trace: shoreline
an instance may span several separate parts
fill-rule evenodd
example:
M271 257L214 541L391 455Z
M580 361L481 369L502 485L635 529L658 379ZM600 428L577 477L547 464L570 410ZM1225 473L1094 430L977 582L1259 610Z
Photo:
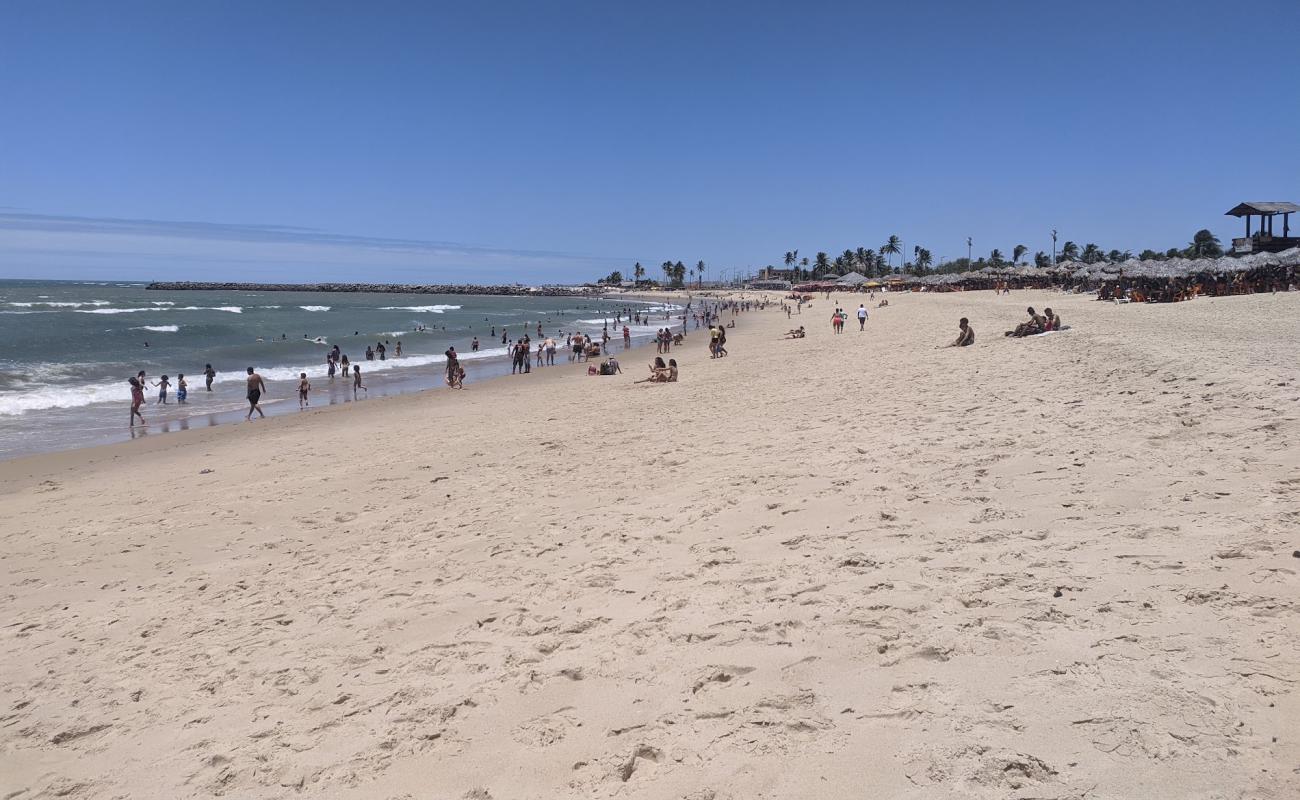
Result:
M137 425L134 429L123 427L122 437L107 442L47 450L24 452L0 460L0 477L8 474L4 467L26 461L66 456L55 461L60 464L76 464L78 455L118 448L139 448L150 454L168 446L160 442L151 447L146 444L172 438L206 442L223 431L251 424L281 423L291 419L310 418L322 413L337 413L350 408L367 409L371 402L381 403L423 397L450 390L443 381L440 365L436 365L430 385L422 385L425 381L408 375L390 376L389 380L415 385L411 388L386 391L358 399L327 403L300 410L293 405L298 399L289 381L274 381L287 387L282 396L269 398L278 401L265 406L266 417L244 420L247 408L196 413L184 418L150 423L148 429ZM533 365L528 384L544 386L567 375L586 377L587 364L600 361L569 362L562 347L556 365L545 367ZM463 392L477 388L498 391L510 380L524 380L521 376L503 372L476 379L472 377L475 361L470 361L470 377ZM642 354L655 340L634 337L630 346L620 351L611 350L609 354L618 357L622 367L624 355ZM625 299L653 303L672 302L649 294L626 295ZM350 384L341 381L336 385L314 389L312 394L322 394L332 389L346 395ZM688 329L685 347L689 347L704 332L703 341L707 343L707 332L700 328L692 337ZM501 356L501 367L510 366L508 356ZM621 346L620 338L610 340L612 348ZM709 300L717 302L728 298L711 295ZM203 389L191 390L191 396L200 396ZM672 321L675 327L684 321L674 317ZM377 421L368 417L362 421L368 425ZM762 296L761 292L748 292L746 296ZM155 408L151 402L144 410L148 412ZM393 407L377 406L376 412Z
M242 367L235 374L228 358L212 392L203 392L202 379L191 374L189 405L156 405L154 393L149 391L144 411L148 426L119 426L116 403L104 404L102 397L113 398L116 384L112 378L86 380L71 396L94 394L100 399L7 415L2 418L0 462L42 453L78 449L184 431L243 422L247 407L243 397ZM510 374L510 357L490 339L484 343L484 352L470 352L469 335L463 331L448 334L431 329L423 345L403 356L373 362L359 361L369 390L355 401L443 389L443 357L438 353L449 343L458 346L468 372L467 386L479 385L489 378ZM313 408L353 403L349 379L328 380L322 368L290 354L286 368L283 355L275 356L278 337L263 356L246 356L266 378L272 395L261 407L268 417L300 413L294 388L299 371L306 371L313 384ZM632 347L624 349L621 334L610 339L610 354L621 355L651 340L652 326L668 324L668 320L647 320L632 327ZM645 293L592 299L634 308L687 300ZM594 330L590 320L558 320L558 325L599 335L599 317L604 317L611 326L614 309L593 308L585 315L598 317ZM145 364L152 374L174 372L165 366ZM555 367L565 365L569 351L561 347ZM597 302L578 306L579 315ZM190 355L201 365L206 354ZM409 334L419 340L427 334L419 332ZM310 305L306 310L329 310ZM469 298L448 298L456 303ZM346 351L352 349L339 338ZM378 336L400 336L395 332ZM25 395L15 394L20 403Z

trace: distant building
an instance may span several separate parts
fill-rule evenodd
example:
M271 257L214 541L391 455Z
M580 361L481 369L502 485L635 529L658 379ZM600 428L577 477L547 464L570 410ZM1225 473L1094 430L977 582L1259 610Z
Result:
M1300 212L1300 205L1289 202L1257 202L1243 202L1225 213L1227 215L1246 218L1245 237L1232 239L1232 253L1237 254L1246 254L1254 252L1278 252L1300 246L1300 237L1291 237L1289 229L1289 218L1292 213ZM1277 216L1282 216L1281 235L1276 235L1274 221ZM1258 229L1252 233L1252 217L1260 217Z

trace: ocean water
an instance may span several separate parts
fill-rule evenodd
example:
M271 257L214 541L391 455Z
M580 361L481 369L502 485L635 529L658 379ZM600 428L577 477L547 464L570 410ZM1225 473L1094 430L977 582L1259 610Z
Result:
M151 292L138 283L0 281L0 458L89 445L243 419L246 367L253 366L268 382L267 414L297 412L296 381L303 371L313 383L312 405L353 402L350 380L326 378L326 355L335 343L362 370L369 397L441 387L446 347L454 345L467 370L467 383L511 371L502 334L510 341L527 331L536 344L538 323L546 334L560 338L574 330L597 335L608 322L614 347L622 348L621 331L614 331L614 317L631 311L651 317L640 325L631 325L634 345L648 341L661 326L681 325L679 305L619 299L284 292ZM146 430L128 431L129 377L143 368L151 384L165 374L173 382L167 405L155 405L158 389L147 387ZM184 374L189 385L188 405L175 405L176 375ZM365 361L365 349L382 341L389 351L387 360ZM209 362L218 373L211 394L204 389L203 369ZM481 350L471 353L471 340L478 336ZM404 355L393 355L400 340Z

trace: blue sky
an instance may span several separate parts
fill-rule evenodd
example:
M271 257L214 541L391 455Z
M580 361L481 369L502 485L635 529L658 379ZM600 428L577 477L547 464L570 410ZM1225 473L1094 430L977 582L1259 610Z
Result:
M1137 2L681 3L44 2L12 0L0 4L0 277L53 277L537 281L592 278L632 264L704 260L718 271L777 262L792 247L804 255L879 244L892 233L948 259L963 255L968 234L978 254L1019 244L1049 250L1052 227L1065 239L1123 249L1183 245L1203 226L1228 239L1239 227L1222 213L1241 200L1300 200L1300 76L1294 58L1300 3Z

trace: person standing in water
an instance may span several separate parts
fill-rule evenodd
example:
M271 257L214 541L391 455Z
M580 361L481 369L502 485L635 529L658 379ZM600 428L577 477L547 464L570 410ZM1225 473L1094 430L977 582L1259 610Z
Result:
M353 378L354 400L357 399L357 391L360 390L368 392L368 388L362 385L361 369L359 364L353 364Z
M187 404L187 389L188 385L183 374L178 374L177 383L176 399L178 404Z
M260 398L262 394L266 389L264 381L260 375L256 373L253 367L250 365L247 369L247 398L250 404L250 408L245 419L251 421L251 416L254 410L259 414L259 418L264 418L264 413L260 408Z
M131 409L129 426L134 427L136 418L138 417L142 426L147 424L140 411L140 407L145 403L145 396L143 390L143 386L137 378L133 377L128 380L131 388Z
M212 392L212 385L214 378L215 380L216 373L211 364L205 364L204 374L207 392Z
M301 410L305 407L309 406L309 394L311 387L310 383L305 372L301 373L298 388L299 401Z
M159 388L158 403L161 404L166 404L167 400L167 394L170 383L168 376L164 374L161 377L159 382L153 384L154 386Z

